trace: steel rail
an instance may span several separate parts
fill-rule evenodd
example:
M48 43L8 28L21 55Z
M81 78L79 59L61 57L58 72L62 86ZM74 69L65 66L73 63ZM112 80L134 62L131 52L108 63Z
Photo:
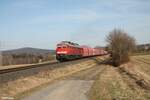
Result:
M54 62L50 62L38 64L32 65L30 65L19 67L10 68L6 69L2 69L0 70L0 74L2 74L12 72L23 70L35 68L45 66L46 65L55 64L59 63L56 61Z

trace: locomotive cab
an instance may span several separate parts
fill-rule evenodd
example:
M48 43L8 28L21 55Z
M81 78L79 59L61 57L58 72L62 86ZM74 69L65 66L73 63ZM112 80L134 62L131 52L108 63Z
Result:
M59 61L63 61L79 58L81 58L81 50L82 50L79 46L78 44L70 42L64 41L62 42L58 44L57 43L56 55L56 59Z
M56 54L56 59L60 61L64 61L65 60L65 56L68 52L67 47L68 46L59 44L57 45Z

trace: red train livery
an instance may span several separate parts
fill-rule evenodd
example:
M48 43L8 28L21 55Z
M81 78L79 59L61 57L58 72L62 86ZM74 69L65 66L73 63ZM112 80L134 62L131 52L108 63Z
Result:
M79 44L67 41L62 41L61 43L57 44L56 53L56 59L59 61L64 61L74 59L86 57L101 55L106 55L107 53L108 52L102 49L96 48L91 48L87 46L80 46Z

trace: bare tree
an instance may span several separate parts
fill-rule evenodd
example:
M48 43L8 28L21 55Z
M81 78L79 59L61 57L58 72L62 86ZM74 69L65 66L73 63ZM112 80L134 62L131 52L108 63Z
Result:
M2 59L2 52L0 50L0 66L4 65L3 64Z
M119 29L114 29L114 30L110 32L111 33L107 36L106 40L108 43L108 48L111 52L112 61L115 66L119 66L121 64L129 61L129 56L131 52L132 52L135 47L135 40L134 38L130 36L126 33L123 31Z
M1 40L0 43L0 66L4 65L3 64L2 56L1 45Z

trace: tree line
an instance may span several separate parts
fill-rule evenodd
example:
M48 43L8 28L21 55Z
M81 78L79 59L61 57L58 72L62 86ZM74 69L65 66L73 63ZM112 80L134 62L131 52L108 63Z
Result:
M21 54L2 54L2 64L0 64L4 66L9 65L24 64L29 64L42 62L46 61L50 61L50 60L54 59L54 55L53 57L52 55L47 53L45 54L31 54L23 53Z

